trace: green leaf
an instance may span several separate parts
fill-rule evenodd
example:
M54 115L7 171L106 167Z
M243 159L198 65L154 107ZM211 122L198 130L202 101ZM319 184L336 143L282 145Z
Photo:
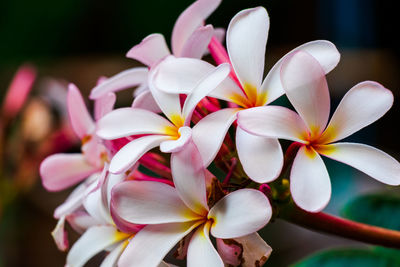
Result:
M389 193L379 193L377 194L371 194L358 197L350 201L344 208L341 213L343 217L359 222L377 226L394 230L400 230L400 196L397 192L397 195Z
M385 267L400 266L400 260L396 257L394 257L388 254L380 253L376 250L360 249L347 248L349 249L336 249L320 252L317 253L291 266L294 267L338 267L336 266L345 267Z

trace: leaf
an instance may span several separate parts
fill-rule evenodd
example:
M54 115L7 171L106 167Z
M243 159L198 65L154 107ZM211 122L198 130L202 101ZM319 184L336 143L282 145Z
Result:
M400 195L398 194L396 195L388 193L377 193L375 194L371 194L360 196L352 200L346 204L341 213L343 217L359 222L377 226L394 230L400 230Z
M383 267L400 266L400 259L399 259L388 254L379 253L379 251L364 249L343 248L341 249L336 249L320 252L317 253L291 266L292 267L338 267L336 266L345 267L356 267L360 266L365 267Z

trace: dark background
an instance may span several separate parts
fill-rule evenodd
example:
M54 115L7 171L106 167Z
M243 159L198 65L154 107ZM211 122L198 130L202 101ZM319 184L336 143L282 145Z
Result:
M0 98L4 94L13 74L22 63L29 62L38 68L39 78L49 76L76 83L86 96L100 75L110 76L125 69L139 64L124 56L127 51L150 33L159 32L165 34L168 44L175 20L192 1L177 0L173 1L158 0L148 1L120 0L115 1L95 0L2 0L0 4ZM315 0L311 1L273 0L258 1L224 0L221 5L207 21L217 27L227 27L231 18L242 9L262 5L268 10L271 22L266 58L266 70L284 54L300 44L317 39L326 39L335 43L343 57L337 67L328 77L334 107L347 90L357 83L366 80L376 80L391 90L395 96L395 105L381 120L358 133L351 139L376 146L398 159L400 158L400 145L395 127L399 122L400 54L398 9L394 8L392 1L365 0ZM65 254L57 250L49 234L57 222L52 217L52 210L65 199L67 193L46 193L38 182L31 192L23 196L10 208L0 224L0 265L9 266L64 266ZM332 246L349 244L347 240L316 234L278 221L269 225L263 232L264 239L275 249L267 266L286 266L316 250ZM327 211L336 214L344 202L356 194L381 188L374 180L341 164L327 161L333 184L333 196ZM97 266L99 261L93 260L91 266Z

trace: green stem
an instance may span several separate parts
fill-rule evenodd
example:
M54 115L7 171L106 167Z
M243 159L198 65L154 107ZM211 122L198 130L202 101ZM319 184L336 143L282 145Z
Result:
M376 245L393 248L400 248L400 231L396 231L374 226L356 222L331 215L322 212L316 213L310 213L299 208L292 202L280 207L278 217L284 220L309 229L339 236Z

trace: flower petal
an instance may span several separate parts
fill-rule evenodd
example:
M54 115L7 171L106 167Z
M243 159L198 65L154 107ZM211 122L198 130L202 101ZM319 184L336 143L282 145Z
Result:
M117 266L117 263L127 244L127 241L123 242L122 242L109 253L102 262L100 266L101 267L113 267Z
M124 220L138 224L157 224L177 222L184 222L196 219L200 217L191 211L180 198L175 188L163 183L148 181L127 181L114 186L112 197L112 209Z
M195 212L199 214L206 214L208 210L205 180L205 169L201 157L197 148L191 140L185 147L185 148L177 153L173 153L171 157L171 170L175 187L179 195L183 202Z
M169 127L175 127L168 120L157 114L144 109L120 108L109 113L100 120L98 121L96 134L102 138L107 140L125 137L130 135L147 134L164 134Z
M193 127L192 132L192 138L198 149L204 162L204 166L207 167L213 160L217 154L221 146L224 139L229 128L236 118L236 113L240 110L236 108L228 108L226 109L222 109L208 115L202 119Z
M187 258L187 267L199 267L208 266L219 267L217 266L223 267L224 265L223 261L214 247L209 237L209 234L211 222L207 222L207 223L199 227L193 235L191 239L188 247Z
M229 75L230 71L230 65L227 63L225 63L220 65L214 69L202 79L200 80L198 84L188 96L185 101L182 111L182 113L185 119L185 125L190 125L191 118L192 114L198 103L212 91Z
M78 210L71 214L66 217L67 220L69 224L77 233L82 234L90 227L98 225L98 222L86 212L82 210Z
M239 265L245 267L262 266L267 260L272 252L272 248L262 239L258 233L254 233L252 234L237 238L224 240L225 239L217 239L217 244L218 252L223 260L225 264L235 266Z
M123 147L115 154L110 163L109 171L112 173L118 174L123 172L127 170L132 167L143 154L147 152L153 148L158 146L162 142L169 139L169 137L162 135L148 135L150 136L145 136L134 140L130 142Z
M192 4L184 11L181 14L178 18L174 26L171 40L172 50L175 56L181 57L185 46L190 38L198 27L203 25L204 21L220 4L221 0L198 0Z
M301 208L310 212L320 212L328 203L331 196L331 185L328 172L327 171L324 163L320 156L313 149L302 146L298 152L293 163L290 176L290 189L294 202Z
M40 173L42 180L43 186L49 191L57 191L62 190L71 186L81 181L86 178L92 174L101 170L101 168L94 166L90 165L85 159L84 155L76 153L77 154L55 154L48 157L41 163L40 168Z
M283 154L282 149L277 139L257 136L246 132L239 127L237 127L236 134L236 145L239 158L245 172L252 180L261 183L271 182L279 176L283 165Z
M133 102L131 107L137 109L144 109L150 111L154 113L160 113L161 111L160 107L158 105L155 101L150 91L151 90L145 90L136 96Z
M393 96L392 92L376 82L366 81L356 85L346 93L333 115L329 124L321 139L327 142L333 142L344 138L374 122L385 114L391 107L393 103Z
M97 121L105 115L113 110L115 102L116 102L116 97L115 93L111 92L110 92L106 94L95 100L94 107L95 120Z
M176 140L171 140L163 141L160 145L160 151L166 153L173 153L178 152L184 148L187 144L187 143L191 141L191 137L192 131L190 127L184 126L179 128L178 132L181 136Z
M68 254L66 266L83 266L87 261L98 253L105 249L111 245L116 243L120 241L126 235L122 235L112 226L95 226L88 229L71 248Z
M302 51L299 51L286 58L282 64L281 73L281 80L287 96L296 110L304 120L313 135L318 135L324 130L328 120L330 109L330 102L329 93L324 71L318 61L312 56L306 52Z
M400 163L395 159L386 153L373 147L362 144L350 143L337 143L329 145L322 146L317 149L318 152L328 157L349 165L365 173L375 179L383 183L391 185L400 185Z
M166 43L164 36L156 33L157 34L151 34L144 38L141 42L130 49L126 55L126 57L131 58L137 60L150 67L152 66L168 55L170 55L170 52Z
M257 107L243 110L238 113L238 125L245 131L252 134L264 137L277 138L290 140L300 142L305 142L306 138L308 135L308 131L307 127L302 119L298 114L287 108L278 106L265 106L261 107Z
M106 224L113 225L113 221L110 215L108 208L108 206L105 206L102 200L102 197L100 188L88 194L85 198L83 202L85 209L91 216L97 220L99 224Z
M88 111L85 104L82 96L78 88L73 84L69 84L68 91L67 101L68 111L70 122L74 131L81 140L87 135L92 132L95 128L95 124Z
M227 48L229 56L236 74L244 89L247 85L256 87L259 91L263 76L265 54L266 44L268 36L269 26L269 19L267 11L262 7L255 7L257 8L247 9L240 12L234 16L229 25L227 31Z
M316 59L320 64L326 74L330 72L338 63L340 59L340 55L337 49L334 44L328 41L322 40L318 40L316 41L312 41L299 46L288 53L279 60L271 69L264 80L261 86L261 90L267 97L267 104L270 103L282 95L284 92L280 76L280 72L283 61L288 57L294 53L298 51L304 51L308 53Z
M253 189L240 189L227 195L216 203L210 210L207 217L214 220L211 230L212 235L217 238L234 238L250 234L256 232L268 223L272 215L272 209L268 199L264 194L257 190Z
M117 266L123 267L140 266L153 267L157 267L165 256L175 245L181 239L193 230L199 223L187 222L185 223L172 223L166 224L148 225L140 231L131 239L129 244L120 258Z
M208 45L214 33L214 29L213 29L212 25L207 25L205 26L201 26L195 30L191 36L188 39L183 47L180 57L198 58L201 58L207 50Z
M65 225L65 216L62 216L58 221L58 222L55 228L51 233L52 236L56 244L58 249L61 251L65 251L68 249L69 245L68 237L67 232L64 227Z
M136 67L121 72L109 78L96 86L92 90L90 94L90 99L96 99L110 92L116 92L125 89L137 86L147 82L148 73L148 69L145 67Z

